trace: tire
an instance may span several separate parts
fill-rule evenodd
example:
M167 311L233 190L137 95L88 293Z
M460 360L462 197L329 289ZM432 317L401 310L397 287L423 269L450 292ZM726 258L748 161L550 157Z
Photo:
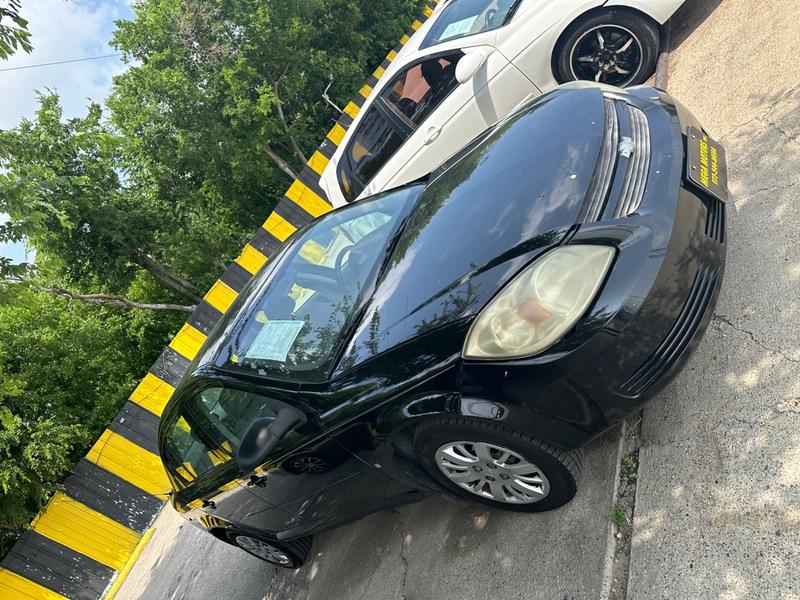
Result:
M660 47L660 36L658 24L645 14L626 9L609 9L583 16L570 25L558 41L552 60L553 73L559 84L581 79L597 81L597 73L602 71L600 82L623 87L641 84L648 80L655 70ZM618 54L609 51L618 40L621 47L632 35L633 41L630 46ZM599 57L599 42L596 38L598 31L603 37L609 56ZM631 71L627 74L620 73L610 66L614 61L622 69ZM594 57L598 62L591 63L579 61L581 57ZM606 72L597 65L604 64L611 70Z
M556 508L567 503L575 496L582 466L582 454L581 450L565 451L508 427L502 423L449 415L429 420L419 426L414 434L414 451L418 460L431 476L446 489L463 498L497 508L520 512L539 512ZM466 455L471 462L481 446L491 447L492 457L491 462L480 458L469 467L451 462L455 454ZM500 488L505 499L501 501L490 495ZM475 484L465 478L493 478L491 483L481 479ZM452 475L463 476L460 484L450 479ZM518 496L520 489L526 490L522 499ZM524 480L516 479L523 473ZM510 452L508 457L500 451Z
M313 538L308 536L288 541L281 541L270 539L266 537L241 530L230 529L225 532L231 543L251 555L275 566L290 569L296 569L304 565L310 553ZM269 547L266 552L258 550L265 550L265 547ZM271 552L274 553L270 559Z

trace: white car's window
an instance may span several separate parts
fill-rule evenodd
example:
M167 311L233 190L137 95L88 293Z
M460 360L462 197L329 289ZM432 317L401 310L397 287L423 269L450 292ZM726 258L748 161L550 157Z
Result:
M496 29L504 25L510 19L521 0L451 0L428 32L420 47L426 48L442 42L479 33Z
M385 100L411 122L415 126L421 124L429 115L458 85L455 75L455 68L457 61L461 54L456 55L450 55L434 58L415 65L397 77L382 95Z
M456 62L464 55L458 51L433 57L412 65L397 75L380 93L359 123L342 156L337 173L341 191L348 202L355 200L378 172L402 145L458 85L455 75Z

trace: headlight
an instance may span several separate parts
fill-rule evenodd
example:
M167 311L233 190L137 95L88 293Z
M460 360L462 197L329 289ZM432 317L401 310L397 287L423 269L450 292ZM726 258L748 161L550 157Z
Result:
M546 349L563 337L584 313L597 294L616 252L612 247L591 245L567 245L549 252L522 271L484 308L470 329L464 347L464 356L471 358L509 358L531 355Z

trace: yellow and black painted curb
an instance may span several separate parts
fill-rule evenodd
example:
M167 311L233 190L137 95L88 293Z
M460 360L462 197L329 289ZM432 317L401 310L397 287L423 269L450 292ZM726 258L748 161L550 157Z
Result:
M135 555L143 546L150 523L162 505L170 486L157 453L156 436L158 420L176 386L213 327L254 274L293 232L333 208L319 186L319 177L372 89L409 38L431 14L438 0L428 0L422 13L345 108L342 115L259 230L213 286L137 387L116 417L46 506L0 564L0 599L53 600L67 598L77 600L95 600L116 592Z

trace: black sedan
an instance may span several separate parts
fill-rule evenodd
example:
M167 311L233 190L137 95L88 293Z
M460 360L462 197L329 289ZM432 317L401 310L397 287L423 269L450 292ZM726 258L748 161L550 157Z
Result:
M655 88L622 90L587 84L571 84L532 101L473 142L423 180L335 210L296 233L252 281L210 335L164 413L159 432L160 453L174 487L173 506L210 533L274 564L296 568L308 557L312 534L442 490L498 508L532 512L560 507L575 495L583 458L579 448L640 407L671 380L687 361L710 319L722 279L725 257L725 152L680 105Z

